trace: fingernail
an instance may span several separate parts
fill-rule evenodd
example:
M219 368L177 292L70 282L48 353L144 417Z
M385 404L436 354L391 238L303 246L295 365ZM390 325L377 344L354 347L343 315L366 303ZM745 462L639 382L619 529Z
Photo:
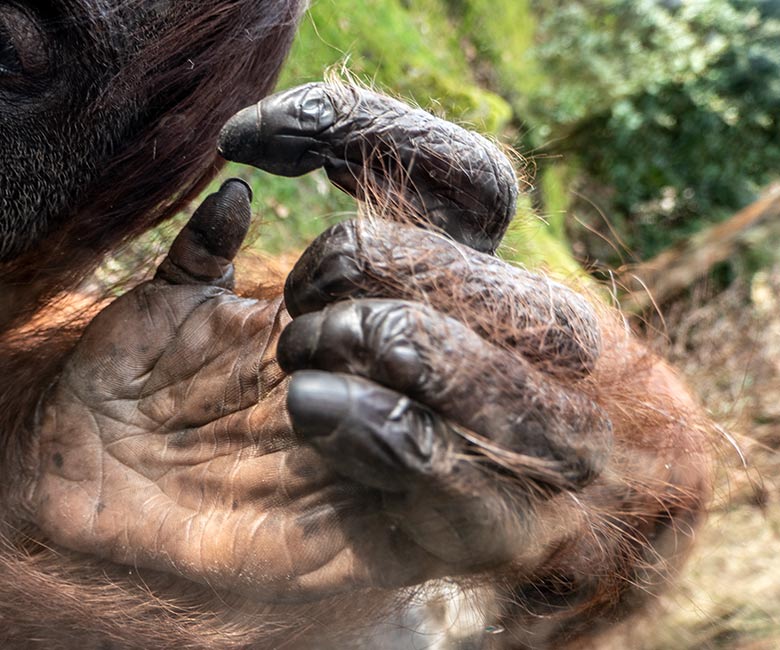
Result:
M293 374L288 391L287 406L295 429L299 434L312 437L329 435L340 425L348 413L350 398L349 386L345 379L335 374L318 371L304 371Z
M234 185L237 188L242 187L246 190L250 204L253 199L253 192L251 186L243 179L234 177L226 180L221 186L219 192L230 191Z

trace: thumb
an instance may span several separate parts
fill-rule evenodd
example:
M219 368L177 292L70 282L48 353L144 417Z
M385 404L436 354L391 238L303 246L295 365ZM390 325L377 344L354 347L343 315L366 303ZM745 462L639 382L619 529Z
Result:
M250 203L252 196L251 190L245 182L238 179L228 179L217 192L208 196L195 212L173 243L167 256L158 269L155 279L175 284L206 284L232 288L234 283L233 259L239 250L247 233L251 219Z

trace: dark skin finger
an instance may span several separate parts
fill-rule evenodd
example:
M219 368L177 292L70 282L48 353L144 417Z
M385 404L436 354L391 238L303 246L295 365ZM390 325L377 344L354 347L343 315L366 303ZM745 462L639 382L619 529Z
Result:
M592 371L600 351L600 337L595 314L587 301L571 290L547 278L510 265L494 257L476 252L429 232L380 220L338 223L319 236L304 253L288 277L285 288L286 307L293 317L319 310L331 303L350 298L395 298L426 301L433 307L460 320L488 341L519 353L532 364L550 374L573 381Z
M219 191L207 197L174 241L168 255L157 270L156 279L175 284L205 284L232 289L234 282L233 259L238 252L246 236L250 224L252 191L246 183L238 179L230 179L222 185Z
M497 147L481 136L390 98L364 89L319 83L295 88L269 97L237 114L225 126L220 139L220 152L228 159L253 165L275 174L297 176L322 167L336 185L358 198L396 207L396 213L424 225L431 225L476 250L494 253L516 211L517 183L511 164Z
M395 300L354 300L330 305L326 309L297 318L283 332L278 347L279 364L289 373L309 369L354 375L380 383L390 391L366 382L320 373L306 380L305 388L294 380L287 405L297 431L315 436L313 444L334 460L355 479L375 487L403 489L411 473L430 475L451 470L447 449L455 444L452 434L435 414L420 410L419 403L438 413L446 413L448 420L517 456L516 477L518 481L534 480L555 488L582 487L600 473L611 449L611 423L598 406L574 390L565 391L523 360L486 342L462 324L419 304Z
M402 492L409 488L409 479L434 478L446 475L453 464L452 455L447 453L448 446L453 443L454 436L449 426L430 410L402 395L371 381L348 374L335 374L331 372L303 371L293 375L288 394L288 408L296 431L310 442L340 474L369 487L388 492Z
M294 426L340 475L380 492L382 514L393 522L392 528L432 556L463 570L474 571L501 563L512 557L522 537L517 518L507 516L506 497L498 492L490 474L462 460L455 450L461 442L448 422L423 405L395 391L363 378L352 375L307 370L294 373L289 389L288 406Z

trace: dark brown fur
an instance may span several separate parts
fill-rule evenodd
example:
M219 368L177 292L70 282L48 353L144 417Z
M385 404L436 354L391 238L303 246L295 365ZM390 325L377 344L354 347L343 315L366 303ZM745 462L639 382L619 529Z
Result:
M178 2L174 11L150 35L126 26L134 47L126 46L118 62L116 52L101 52L108 46L89 26L96 10L88 0L64 2L52 22L82 35L79 45L96 60L86 63L85 72L95 74L95 85L88 90L83 130L113 129L112 116L124 127L119 140L108 145L108 151L94 151L97 172L62 213L53 216L49 234L36 242L36 248L1 265L0 325L6 326L58 291L68 289L83 278L107 252L177 212L202 190L222 164L213 145L220 128L235 110L272 90L281 64L291 42L300 9L297 0L223 0L219 2ZM124 1L121 15L145 20L145 0ZM115 66L114 74L105 79L106 67ZM102 29L115 27L111 22Z

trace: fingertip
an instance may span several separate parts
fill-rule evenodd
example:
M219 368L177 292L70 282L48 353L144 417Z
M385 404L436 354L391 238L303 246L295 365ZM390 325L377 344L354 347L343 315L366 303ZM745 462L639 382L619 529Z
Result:
M228 160L251 165L268 172L284 176L295 177L309 172L322 166L325 161L322 152L321 133L336 123L338 119L337 111L323 84L311 83L268 96L256 104L243 109L230 118L220 132L217 149L220 155Z
M326 436L337 429L349 412L350 395L349 384L344 378L336 374L320 371L301 371L293 374L288 389L287 406L295 430L302 435L312 437Z
M260 120L259 103L242 109L231 117L222 128L218 137L217 150L220 155L227 160L242 163L251 164L258 155L258 151L262 151L262 144L263 140Z
M317 237L301 256L286 279L284 290L285 304L289 314L295 318L302 314L319 310L332 303L351 297L360 297L366 270L365 262L361 253L356 223L351 220L335 224Z
M248 182L241 178L233 177L224 181L219 190L220 193L227 192L239 191L239 187L246 191L248 203L251 203L253 199L253 191Z
M251 222L251 188L242 180L233 178L224 182L218 191L206 197L174 241L166 258L159 267L156 275L158 279L177 284L193 283L205 283L231 288L234 282L232 261L242 246Z
M281 333L277 346L277 360L282 370L289 374L308 367L312 360L313 355L317 347L317 343L321 329L321 324L325 314L321 312L315 312L295 318Z
M197 234L203 246L209 254L230 260L234 258L243 243L251 222L251 189L245 181L234 177L224 182L218 191L206 198L190 220L187 227Z

